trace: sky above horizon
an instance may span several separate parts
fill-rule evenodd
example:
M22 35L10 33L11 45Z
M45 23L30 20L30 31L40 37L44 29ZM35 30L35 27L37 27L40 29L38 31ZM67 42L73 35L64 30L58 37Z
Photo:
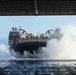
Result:
M2 43L3 38L5 41L5 38L8 42L8 37L9 31L10 31L12 27L16 27L19 28L21 26L22 29L26 30L26 32L32 33L36 35L38 33L44 33L48 30L50 29L54 29L58 27L62 28L63 27L67 25L76 25L76 15L68 15L70 16L66 15L60 16L62 15L58 16L60 15L55 16L51 15L53 16L0 16L0 43Z

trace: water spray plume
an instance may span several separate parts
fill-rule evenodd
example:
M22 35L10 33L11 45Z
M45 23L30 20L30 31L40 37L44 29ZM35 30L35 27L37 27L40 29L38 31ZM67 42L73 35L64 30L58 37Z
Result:
M46 51L47 58L48 57L52 59L76 59L76 27L70 26L72 27L68 26L70 27L65 27L67 28L63 29L64 33L63 31L64 35L60 40L55 39L51 39L47 42L47 46L44 51Z
M9 47L9 46L1 43L0 46L0 59L3 59L10 58L11 54L10 56Z

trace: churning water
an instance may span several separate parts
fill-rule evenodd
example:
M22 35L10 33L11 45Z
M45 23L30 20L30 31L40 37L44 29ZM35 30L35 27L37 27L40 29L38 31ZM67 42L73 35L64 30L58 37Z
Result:
M0 59L8 59L19 58L23 57L21 58L25 57L23 58L28 57L35 57L44 58L59 59L76 59L76 28L73 26L69 27L71 26L67 27L66 26L65 30L65 32L63 28L62 31L64 34L64 36L59 40L55 39L51 39L47 41L47 46L45 47L40 48L39 51L41 52L37 53L34 52L34 55L33 55L26 51L25 50L24 55L20 55L19 53L15 53L12 49L12 51L9 50L9 46L5 44L0 44Z

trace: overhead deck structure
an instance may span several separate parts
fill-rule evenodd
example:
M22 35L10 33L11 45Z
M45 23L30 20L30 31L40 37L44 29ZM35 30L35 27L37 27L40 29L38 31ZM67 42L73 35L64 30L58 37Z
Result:
M76 15L76 1L74 0L64 0L66 1L62 0L0 0L0 16L6 16L10 15L8 16L13 15Z

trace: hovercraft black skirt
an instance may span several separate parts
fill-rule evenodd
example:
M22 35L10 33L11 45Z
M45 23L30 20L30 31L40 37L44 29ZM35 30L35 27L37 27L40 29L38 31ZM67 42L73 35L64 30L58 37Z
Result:
M46 47L46 42L25 42L23 43L15 44L10 47L13 49L15 50L13 51L19 52L21 54L25 53L23 52L25 51L29 51L31 53L35 52L33 51L38 51L38 48L41 47Z

